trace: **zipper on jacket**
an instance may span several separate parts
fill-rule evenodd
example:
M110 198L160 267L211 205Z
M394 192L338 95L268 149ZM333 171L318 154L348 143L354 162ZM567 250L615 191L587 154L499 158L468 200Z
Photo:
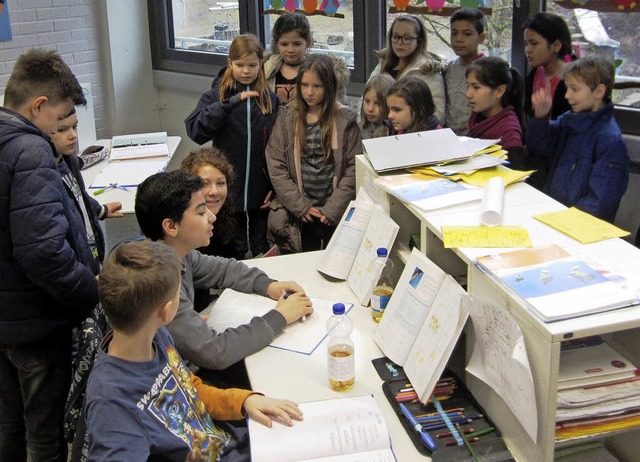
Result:
M250 99L248 96L247 100L247 143L246 164L246 168L244 190L244 212L247 212L249 176L250 174L251 143L251 126ZM247 86L247 91L249 91L251 87Z

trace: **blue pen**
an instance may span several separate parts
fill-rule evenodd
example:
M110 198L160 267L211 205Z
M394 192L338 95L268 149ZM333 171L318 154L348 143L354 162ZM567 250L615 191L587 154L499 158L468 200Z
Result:
M403 414L409 421L414 428L420 436L423 442L427 447L431 451L435 451L436 446L433 440L429 434L422 431L422 426L411 413L403 403L399 403L399 406Z

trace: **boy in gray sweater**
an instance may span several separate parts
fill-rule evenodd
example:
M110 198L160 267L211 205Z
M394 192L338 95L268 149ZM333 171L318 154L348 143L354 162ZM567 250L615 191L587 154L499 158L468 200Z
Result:
M183 268L179 307L175 318L167 327L174 339L176 348L184 359L199 367L217 370L224 369L267 346L284 327L313 312L312 303L298 284L291 281L278 282L270 278L262 271L235 260L201 254L195 249L207 245L212 234L215 216L208 210L203 192L204 184L200 177L181 171L153 174L138 187L135 203L136 217L144 235L151 240L161 240L178 252L183 261ZM261 317L255 317L247 324L219 333L211 330L203 319L193 308L194 288L215 289L231 288L241 292L259 294L279 301L275 308Z

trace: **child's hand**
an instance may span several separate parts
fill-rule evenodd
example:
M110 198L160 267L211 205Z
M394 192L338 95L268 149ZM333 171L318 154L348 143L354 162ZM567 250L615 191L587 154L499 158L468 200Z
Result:
M261 95L256 91L244 91L240 94L242 102L243 101L244 101L251 97L258 97Z
M266 196L264 200L262 206L261 204L260 209L267 209L270 205L273 192L271 189Z
M317 208L313 207L311 207L303 217L303 221L309 223L307 222L312 222L314 218L318 219L322 219L323 215Z
M293 420L302 421L302 413L297 404L293 401L272 398L256 394L252 394L246 398L243 404L243 408L250 418L270 428L272 425L272 419L279 421L288 426L293 426Z
M552 106L552 98L550 82L548 80L544 89L540 89L531 95L531 100L534 111L535 118L544 118L548 115L551 110Z
M122 203L120 202L111 202L105 204L107 208L107 211L106 218L119 218L124 216L124 214L120 211L122 208Z
M313 313L312 301L306 296L305 292L288 293L283 290L280 298L276 306L276 310L284 316L287 324L293 323L304 317L309 316Z
M298 292L304 293L304 289L300 285L293 281L274 281L268 286L267 290L268 296L277 301L281 296L283 291L290 294Z

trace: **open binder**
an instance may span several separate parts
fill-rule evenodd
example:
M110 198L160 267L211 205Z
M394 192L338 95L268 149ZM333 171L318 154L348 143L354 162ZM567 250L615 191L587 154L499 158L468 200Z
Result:
M169 151L166 132L149 133L114 136L111 142L111 149L109 161L115 161L132 160L159 157L169 157Z
M451 129L440 129L427 131L362 140L366 153L374 169L378 172L390 171L410 167L433 164L464 159L470 157L472 153L463 144Z

